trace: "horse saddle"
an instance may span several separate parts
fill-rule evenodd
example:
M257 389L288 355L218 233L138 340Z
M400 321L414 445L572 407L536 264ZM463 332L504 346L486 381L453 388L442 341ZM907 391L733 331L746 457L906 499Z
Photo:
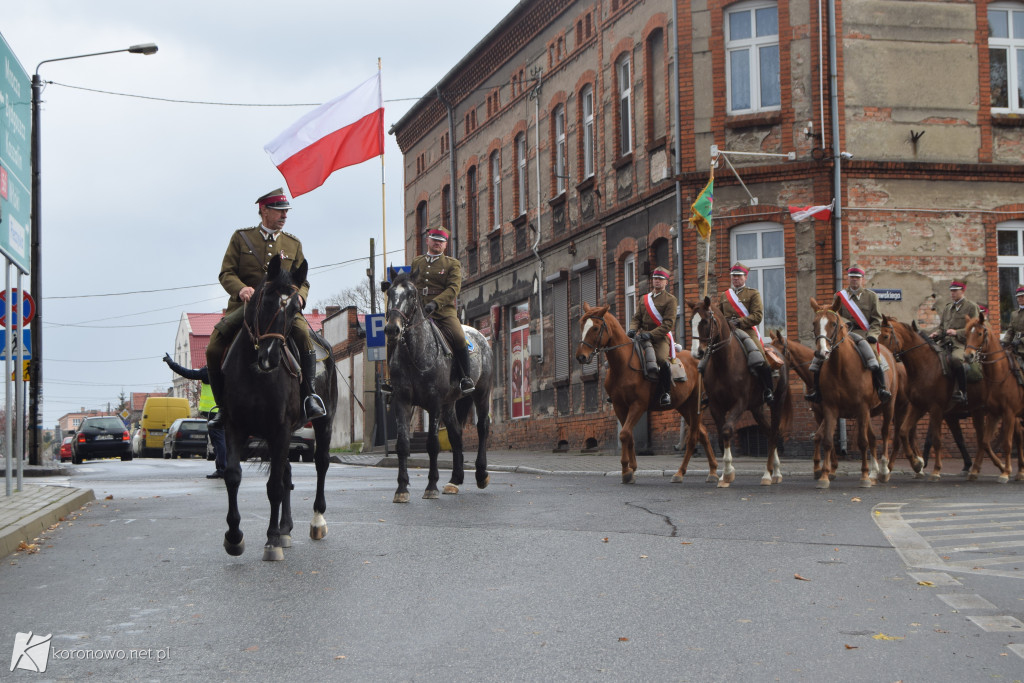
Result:
M733 329L733 335L741 342L744 352L748 359L748 365L759 365L759 360L763 359L773 371L782 367L783 362L773 348L769 346L763 345L754 337L744 330L738 329Z

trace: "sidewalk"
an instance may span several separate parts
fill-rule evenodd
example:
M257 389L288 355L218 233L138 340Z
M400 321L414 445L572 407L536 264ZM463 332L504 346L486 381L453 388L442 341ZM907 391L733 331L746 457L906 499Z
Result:
M34 538L74 510L95 498L93 490L51 485L39 485L25 483L21 491L14 490L10 496L5 495L5 491L0 493L0 559L17 550L21 542L31 543Z

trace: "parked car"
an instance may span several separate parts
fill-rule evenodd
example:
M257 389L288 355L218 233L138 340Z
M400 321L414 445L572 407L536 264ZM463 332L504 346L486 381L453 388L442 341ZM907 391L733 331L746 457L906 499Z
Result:
M93 458L119 456L123 462L132 460L129 434L124 424L119 418L112 416L103 417L86 417L79 426L72 443L72 460L73 464L80 464L84 459Z
M187 418L190 414L191 409L187 399L176 397L164 397L150 396L145 402L140 425L143 429L143 443L140 450L140 455L144 457L159 457L162 452L164 438L171 424L178 418Z
M165 459L181 457L191 457L195 455L206 456L208 437L207 420L196 418L178 418L171 424L163 441L162 452Z
M292 433L289 446L289 461L294 462L314 462L315 433L311 422L307 422ZM263 438L251 437L248 444L250 457L258 455L262 461L270 460Z
M73 457L72 444L74 437L72 436L67 436L63 438L59 451L59 458L61 462L67 461L71 461Z

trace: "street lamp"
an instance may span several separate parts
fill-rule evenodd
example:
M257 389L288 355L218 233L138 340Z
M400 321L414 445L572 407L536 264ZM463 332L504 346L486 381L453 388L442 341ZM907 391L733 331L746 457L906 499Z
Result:
M41 465L39 437L39 396L42 380L42 338L43 334L41 276L41 226L40 105L41 84L39 69L43 64L123 52L150 55L159 51L155 43L143 43L122 49L78 55L40 61L32 78L31 120L31 206L30 229L31 252L30 261L30 289L35 302L35 318L30 322L33 341L32 356L29 362L30 377L29 398L29 448L30 464Z

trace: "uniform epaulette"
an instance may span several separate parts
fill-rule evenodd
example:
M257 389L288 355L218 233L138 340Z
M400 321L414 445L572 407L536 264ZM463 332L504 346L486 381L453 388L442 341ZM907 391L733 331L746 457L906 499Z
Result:
M301 241L298 237L292 234L282 230L280 234L285 235L294 239L297 241Z

